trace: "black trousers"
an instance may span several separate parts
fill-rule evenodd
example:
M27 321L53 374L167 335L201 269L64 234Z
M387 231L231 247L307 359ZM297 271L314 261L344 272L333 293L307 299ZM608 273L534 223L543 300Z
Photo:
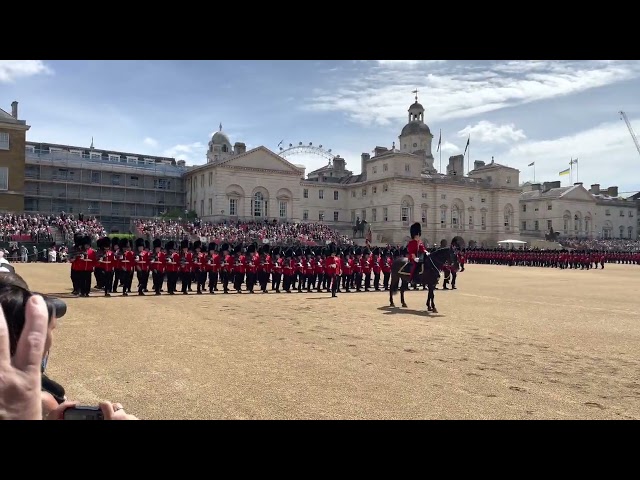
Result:
M321 290L324 283L324 279L325 275L324 273L318 273L317 275L316 273L317 283L317 290L319 291Z
M264 292L268 291L267 290L267 286L269 278L269 274L265 271L262 271L258 272L258 281L260 285L260 290Z
M155 270L152 273L153 287L153 291L154 289L155 293L159 294L163 284L164 278L164 272L159 272Z
M137 273L138 289L138 293L143 293L144 290L147 290L147 288L149 277L150 272L149 271L145 271L139 270Z
M223 290L226 294L228 291L228 287L230 280L230 276L228 271L224 270L223 269L220 273L221 281L223 286Z
M285 292L290 292L290 289L292 284L292 280L293 276L292 275L284 274L283 277L283 290L287 291Z
M180 273L180 279L182 284L182 288L181 289L182 293L187 293L187 291L191 289L192 277L192 272L188 271L183 271L181 272Z
M174 271L170 271L172 272L167 272L167 289L170 294L175 293L178 277L178 273L180 272Z
M112 271L105 271L105 276L104 291L105 295L109 294L112 290L112 288L114 285L114 272Z
M83 295L89 295L91 288L91 271L79 271L78 274L80 293Z
M273 274L272 272L272 290L276 290L277 293L279 293L282 279L282 274L278 272L274 272Z
M215 271L210 271L208 272L209 282L209 291L217 291L217 286L218 282L219 272Z
M104 275L105 273L104 269L100 268L96 268L95 267L94 274L96 281L96 287L100 289L103 289L105 280Z
M246 290L253 292L255 284L256 284L256 273L252 272L247 272L246 277Z
M206 289L207 273L205 270L201 270L197 272L196 271L197 287L197 291L207 290Z

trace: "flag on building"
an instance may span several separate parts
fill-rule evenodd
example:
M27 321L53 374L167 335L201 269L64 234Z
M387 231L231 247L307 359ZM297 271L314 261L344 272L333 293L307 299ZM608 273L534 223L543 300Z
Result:
M578 159L576 158L577 159L573 159L570 161L570 165L576 164L578 163Z
M441 129L440 132L439 139L437 147L437 152L440 151L441 145Z
M469 148L470 142L470 135L469 135L465 148L463 155L466 155L467 149Z
M533 163L528 164L528 167L534 166L535 164L535 162L531 162Z
M559 172L560 177L561 176L568 175L570 174L570 169L566 169L564 170Z

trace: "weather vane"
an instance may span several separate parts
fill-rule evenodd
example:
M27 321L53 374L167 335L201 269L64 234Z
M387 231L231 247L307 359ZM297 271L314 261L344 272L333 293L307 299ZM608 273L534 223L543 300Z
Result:
M415 94L415 100L417 104L418 101L418 90L417 88L411 92Z

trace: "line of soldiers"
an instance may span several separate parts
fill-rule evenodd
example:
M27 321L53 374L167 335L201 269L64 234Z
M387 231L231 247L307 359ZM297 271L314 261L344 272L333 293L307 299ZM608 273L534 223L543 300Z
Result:
M184 239L180 244L170 241L163 244L156 238L151 245L140 237L132 244L128 239L100 238L95 251L91 246L89 237L75 237L75 252L72 256L71 273L74 295L89 296L92 271L96 281L95 289L102 290L107 298L121 286L123 296L131 294L134 272L138 280L137 293L143 295L149 292L149 279L152 283L151 290L157 295L162 294L164 281L169 295L178 293L178 279L181 283L180 292L185 295L194 290L197 294L234 291L240 294L243 290L250 293L274 291L278 293L325 291L333 293L388 290L392 263L395 257L407 254L405 250L352 247L341 248L333 244L326 247L289 248L283 249L277 246L251 244L247 246L210 243L205 246L200 241L190 242Z
M493 249L469 249L462 253L472 263L517 266L529 266L568 269L597 269L598 265L603 269L605 263L633 264L640 265L640 252L606 252L594 250L515 250Z

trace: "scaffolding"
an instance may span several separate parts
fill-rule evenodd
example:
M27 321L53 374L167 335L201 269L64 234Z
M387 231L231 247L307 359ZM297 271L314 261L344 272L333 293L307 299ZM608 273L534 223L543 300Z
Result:
M167 211L184 208L186 196L183 174L188 170L184 167L159 163L126 163L93 158L89 156L61 151L26 151L25 180L25 212L59 215L62 211L72 214L82 213L97 217L108 231L129 231L133 218L158 216Z

